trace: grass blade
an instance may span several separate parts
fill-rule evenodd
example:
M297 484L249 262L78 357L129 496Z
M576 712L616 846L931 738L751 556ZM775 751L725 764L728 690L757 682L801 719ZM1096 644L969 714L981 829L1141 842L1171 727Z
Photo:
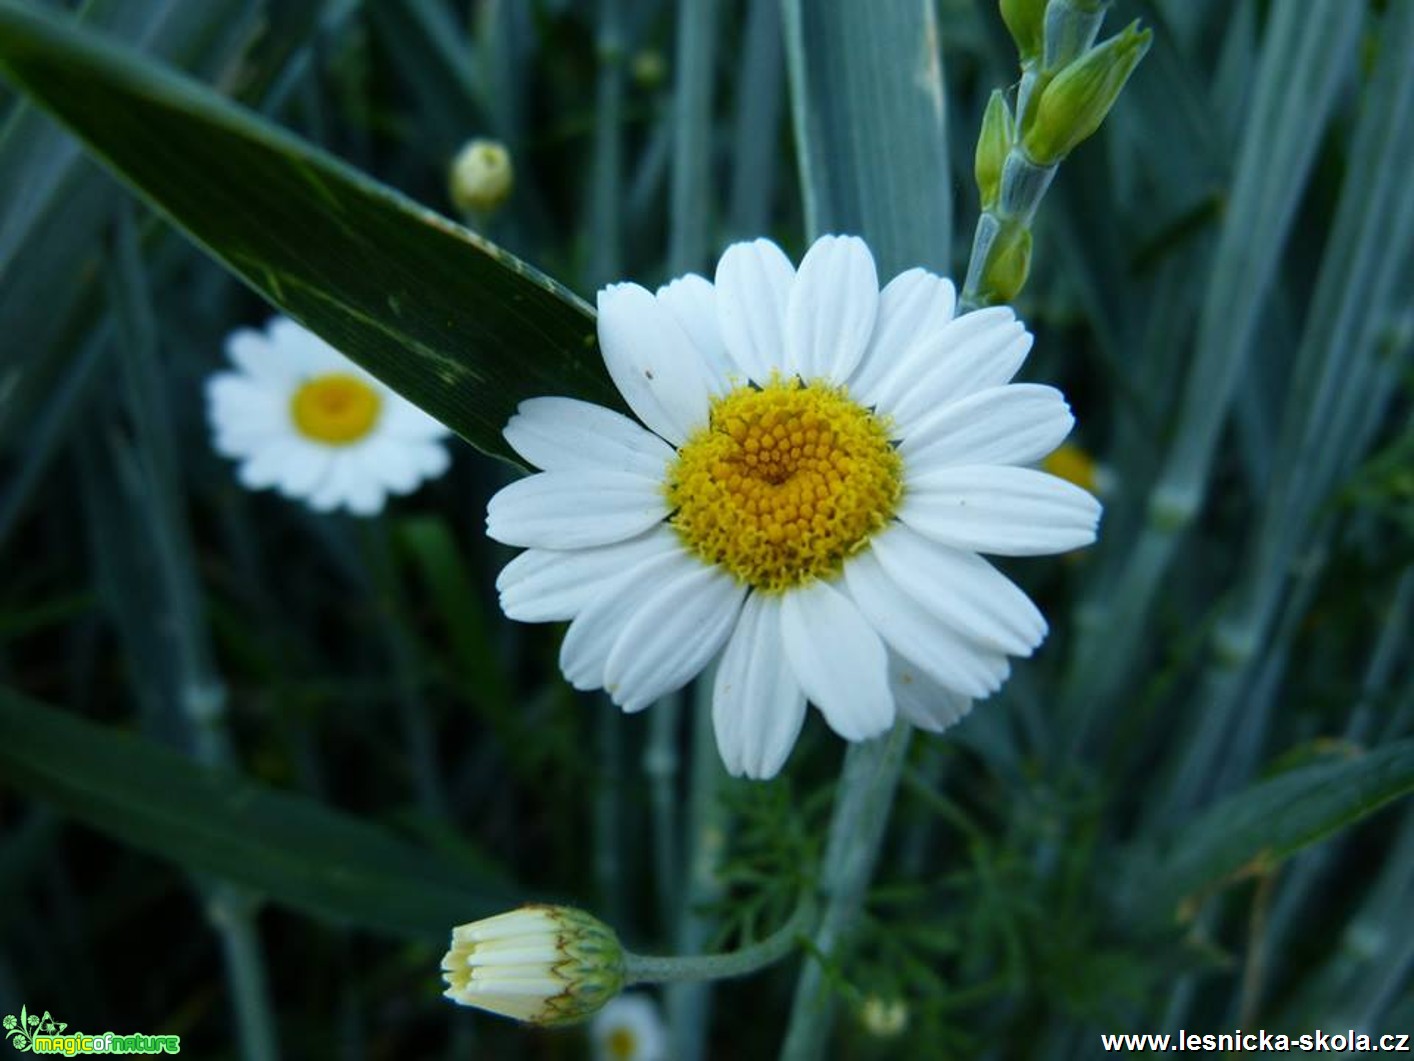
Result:
M507 884L489 875L478 874L402 842L378 828L227 772L199 767L181 755L0 689L0 775L11 785L120 840L199 872L209 872L318 917L402 934L440 936L452 925L488 914L510 901Z

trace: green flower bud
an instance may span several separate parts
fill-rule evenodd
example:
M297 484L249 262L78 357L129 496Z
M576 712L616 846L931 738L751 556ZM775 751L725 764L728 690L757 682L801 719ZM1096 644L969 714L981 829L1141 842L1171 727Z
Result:
M462 148L452 162L449 177L449 193L454 204L463 212L487 212L500 206L509 196L513 188L514 174L509 152L500 142L486 139L473 139Z
M1000 13L1018 49L1023 64L1029 64L1040 57L1043 45L1043 30L1047 0L1000 0Z
M1013 119L1002 92L994 89L984 113L978 140L975 159L975 174L983 210L992 208L998 200L1002 169L1013 143Z
M1150 46L1152 34L1149 30L1140 30L1136 21L1119 34L1094 47L1061 71L1043 87L1022 135L1022 147L1029 160L1039 165L1050 165L1058 162L1096 130L1110 110L1127 80Z
M656 89L663 83L667 75L667 65L662 52L651 49L644 49L634 54L631 61L630 68L633 81L640 87L647 89Z
M1011 302L1024 286L1029 274L1033 239L1030 229L1018 225L1004 226L990 250L987 263L981 276L980 291L986 304L998 304Z
M454 928L450 948L441 965L448 988L443 994L453 1001L534 1024L550 1026L578 1023L593 1015L622 990L625 976L624 951L612 928L579 909L532 903L510 912Z

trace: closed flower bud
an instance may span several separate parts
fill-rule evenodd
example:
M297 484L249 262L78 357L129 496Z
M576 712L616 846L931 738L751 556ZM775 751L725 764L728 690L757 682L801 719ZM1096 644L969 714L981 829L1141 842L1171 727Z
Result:
M1013 121L1011 113L1002 93L994 90L984 113L975 156L975 174L983 210L990 209L998 201L1002 168L1013 142Z
M453 160L450 171L449 190L452 201L461 211L486 212L499 207L509 196L513 188L514 174L510 156L505 146L495 140L476 139L467 143Z
M1025 284L1029 274L1033 238L1030 229L1017 225L1004 227L992 249L982 277L981 291L985 293L987 304L1005 303L1012 301Z
M907 1005L901 998L887 998L872 994L864 999L860 1011L860 1019L864 1028L871 1036L881 1039L891 1039L899 1036L906 1030L909 1022L909 1010Z
M561 906L535 904L453 929L451 947L441 965L448 988L443 994L454 1001L537 1025L575 1024L590 1017L621 992L624 982L624 951L612 929L583 911Z
M1043 44L1043 31L1047 0L1000 0L1000 13L1017 46L1023 64L1031 63L1040 57Z
M1093 133L1105 118L1131 74L1150 46L1152 34L1149 30L1139 30L1137 21L1117 35L1093 48L1057 74L1045 85L1022 134L1022 146L1030 160L1039 165L1055 164Z

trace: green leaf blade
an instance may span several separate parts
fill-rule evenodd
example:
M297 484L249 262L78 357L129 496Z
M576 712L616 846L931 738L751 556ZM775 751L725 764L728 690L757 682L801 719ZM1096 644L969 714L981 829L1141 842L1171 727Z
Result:
M597 354L593 314L583 302L559 284L493 245L193 82L69 22L0 0L0 69L69 128L123 180L253 288L487 453L512 457L499 432L519 401L540 394L562 394L623 408Z
M50 802L62 811L119 840L171 860L192 871L209 873L282 903L334 921L406 935L433 936L514 902L508 882L468 869L403 842L377 828L300 797L285 794L227 772L200 767L181 755L0 689L0 778L24 793Z
M1263 782L1214 804L1159 849L1157 857L1147 863L1154 876L1139 892L1146 907L1158 915L1172 911L1180 902L1230 878L1256 862L1269 867L1367 817L1394 800L1414 791L1414 738L1407 738L1350 759L1307 765Z

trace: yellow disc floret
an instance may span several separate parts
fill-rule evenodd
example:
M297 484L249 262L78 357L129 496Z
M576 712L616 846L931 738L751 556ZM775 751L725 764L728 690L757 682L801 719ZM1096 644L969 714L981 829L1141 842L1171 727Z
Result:
M366 382L349 374L333 373L312 378L302 384L291 398L291 414L297 430L308 439L331 445L351 444L365 437L376 424L382 405L380 395Z
M848 396L847 390L824 383L775 378L764 387L742 386L713 401L709 423L684 443L666 481L673 526L694 554L731 572L736 578L761 590L780 591L839 572L846 558L860 549L892 516L902 495L902 461L888 438L884 423Z

